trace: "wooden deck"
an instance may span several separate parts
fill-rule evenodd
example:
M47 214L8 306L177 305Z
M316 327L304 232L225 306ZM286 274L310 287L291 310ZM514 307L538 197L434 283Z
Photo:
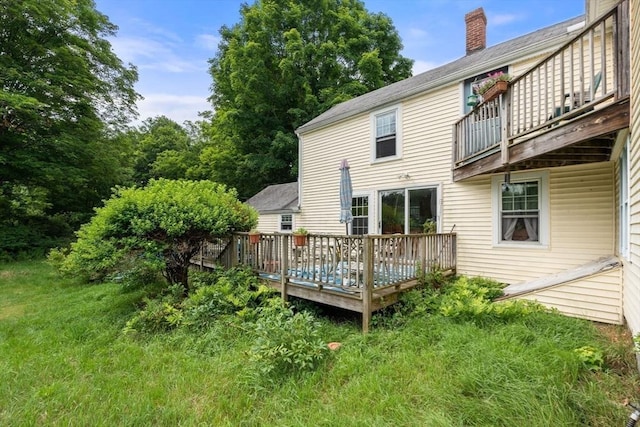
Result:
M456 234L374 235L355 236L349 235L309 235L304 245L295 245L291 234L263 233L256 243L251 243L248 233L236 233L231 238L205 243L200 255L192 261L201 268L211 268L220 265L229 267L241 264L250 266L273 287L279 290L284 299L293 296L357 312L362 313L362 328L366 333L373 312L396 302L400 293L416 286L420 277L428 272L441 271L446 274L454 274L456 270Z

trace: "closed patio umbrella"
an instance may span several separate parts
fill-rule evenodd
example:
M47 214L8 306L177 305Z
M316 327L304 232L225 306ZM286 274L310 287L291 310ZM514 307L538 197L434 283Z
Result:
M340 166L341 175L340 180L340 223L344 222L346 226L346 234L348 234L348 225L353 219L351 209L352 211L352 186L349 168L347 160L343 159Z

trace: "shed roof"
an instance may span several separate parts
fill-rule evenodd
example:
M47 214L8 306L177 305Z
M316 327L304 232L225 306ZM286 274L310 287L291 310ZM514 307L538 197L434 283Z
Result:
M395 103L403 99L452 83L460 81L487 71L539 53L569 41L583 27L576 25L584 21L585 17L582 15L473 53L441 66L373 91L336 105L330 109L298 128L296 132L300 134L317 129L360 113Z
M260 213L292 212L297 210L298 200L298 182L293 182L289 183L271 185L265 188L245 202L255 208Z

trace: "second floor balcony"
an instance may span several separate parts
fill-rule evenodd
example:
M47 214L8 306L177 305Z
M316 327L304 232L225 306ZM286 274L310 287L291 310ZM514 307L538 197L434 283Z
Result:
M618 131L629 126L630 61L629 42L629 0L623 0L615 7L587 26L580 34L526 72L511 81L505 93L490 101L481 103L453 126L453 179L458 181L477 175L606 161L610 159Z

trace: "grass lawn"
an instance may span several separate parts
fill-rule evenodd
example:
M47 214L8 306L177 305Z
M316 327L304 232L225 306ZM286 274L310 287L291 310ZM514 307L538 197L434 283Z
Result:
M58 277L45 262L23 262L0 265L0 426L44 425L145 426L207 425L218 426L623 426L630 411L621 404L624 398L640 399L640 381L636 373L630 338L623 328L605 327L553 314L539 313L518 321L477 324L431 315L413 318L398 328L379 326L366 336L359 333L358 321L321 317L321 337L343 343L318 369L271 382L255 382L255 367L247 360L254 336L241 328L223 327L197 334L181 331L141 337L128 336L122 332L126 322L133 316L143 296L141 291L126 292L114 284L89 285ZM601 371L588 371L573 350L587 345L602 350L605 362Z

